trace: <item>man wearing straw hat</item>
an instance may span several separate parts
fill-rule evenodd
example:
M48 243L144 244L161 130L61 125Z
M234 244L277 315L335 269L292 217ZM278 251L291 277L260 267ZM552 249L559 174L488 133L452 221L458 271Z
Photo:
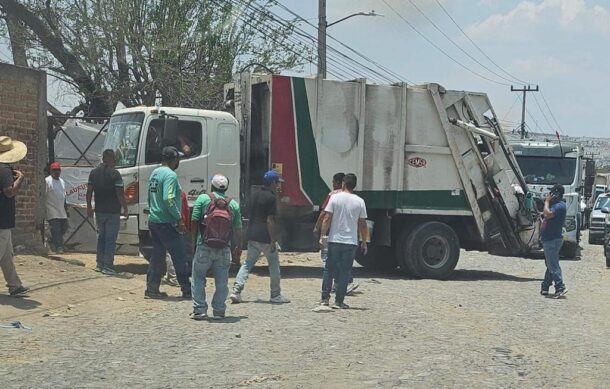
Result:
M13 169L11 165L23 159L27 152L27 148L24 143L13 140L7 136L0 136L0 267L3 273L10 295L15 297L25 295L29 289L24 287L16 271L13 261L13 250L11 233L11 229L15 227L15 197L23 183L24 176L20 171Z

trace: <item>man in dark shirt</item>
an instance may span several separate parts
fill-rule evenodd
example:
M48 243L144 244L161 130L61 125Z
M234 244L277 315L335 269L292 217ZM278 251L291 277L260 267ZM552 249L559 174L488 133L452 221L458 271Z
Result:
M546 198L543 211L544 219L542 223L540 236L543 246L545 256L546 270L540 293L544 296L548 295L551 284L554 283L555 291L554 298L561 298L568 292L563 281L561 268L559 262L559 255L563 242L563 228L566 216L566 203L563 201L564 189L563 185L557 184L551 188L550 192Z
M13 169L10 165L23 159L27 153L27 148L24 143L12 140L9 136L0 136L0 267L2 271L11 296L22 296L28 292L30 288L24 287L16 271L13 261L13 251L11 229L15 227L15 197L22 185L24 177L20 171Z
M117 275L113 265L116 246L116 240L119 233L121 206L125 217L129 216L127 205L124 196L124 187L121 175L114 167L116 163L116 157L113 150L108 149L103 152L102 163L90 173L88 182L86 198L88 216L92 217L95 212L95 216L98 236L97 244L96 271L109 275ZM92 205L92 196L95 201L95 211Z
M237 274L233 290L230 298L233 304L242 302L241 294L243 290L250 271L254 267L262 251L267 259L270 276L270 302L279 304L291 302L281 294L280 281L281 280L277 240L275 229L275 217L277 210L276 192L279 185L283 180L277 172L270 170L263 176L264 186L252 195L250 206L249 222L247 236L248 241L247 258Z

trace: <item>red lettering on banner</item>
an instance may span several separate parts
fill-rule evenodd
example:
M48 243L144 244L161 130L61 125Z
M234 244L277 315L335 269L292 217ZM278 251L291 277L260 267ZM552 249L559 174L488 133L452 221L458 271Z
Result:
M425 168L427 164L427 162L424 158L418 157L413 157L408 160L408 164L413 167L418 168L424 167Z

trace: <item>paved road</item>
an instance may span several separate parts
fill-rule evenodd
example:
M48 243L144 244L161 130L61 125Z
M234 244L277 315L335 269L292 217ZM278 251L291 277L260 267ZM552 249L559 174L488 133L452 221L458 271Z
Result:
M312 313L318 299L320 266L317 254L283 254L283 290L294 302L281 306L267 304L268 282L265 268L259 267L244 291L245 304L230 306L225 322L196 322L189 319L190 303L176 299L162 302L143 299L143 262L136 257L121 257L122 268L139 273L132 279L107 278L91 271L92 257L72 255L86 263L84 267L32 257L21 257L19 269L35 288L30 297L19 302L0 295L0 322L19 320L33 327L33 332L0 329L0 388L53 387L252 387L256 388L481 387L607 387L607 363L610 359L610 270L606 270L600 246L584 246L582 261L562 261L569 293L565 300L546 299L538 294L545 263L539 260L494 257L481 253L463 253L454 278L450 281L408 280L394 274L373 273L358 268L356 272L363 293L349 299L352 310L327 313ZM179 289L167 287L175 297Z

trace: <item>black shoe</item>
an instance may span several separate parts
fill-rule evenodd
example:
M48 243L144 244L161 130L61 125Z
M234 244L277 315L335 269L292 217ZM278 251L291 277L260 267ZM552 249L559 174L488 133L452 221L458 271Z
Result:
M19 287L9 292L10 296L17 297L24 296L30 289L26 287L22 286Z
M144 296L145 294L145 298L156 299L164 299L168 297L167 293L163 292L155 291L150 291L146 290Z
M192 295L191 291L187 291L189 292L182 292L182 298L186 300L187 298L188 300L192 299Z
M556 291L554 295L553 296L554 299L557 299L564 298L567 293L567 288L566 288Z
M199 321L204 320L206 320L208 317L208 315L204 313L196 313L194 312L190 314L191 319Z
M540 294L543 296L548 296L549 294L549 290L541 289Z

